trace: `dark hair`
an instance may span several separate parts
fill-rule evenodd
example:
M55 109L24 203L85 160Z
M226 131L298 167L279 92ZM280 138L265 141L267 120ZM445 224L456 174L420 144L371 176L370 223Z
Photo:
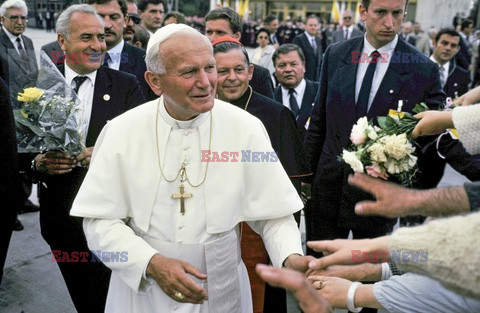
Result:
M370 0L361 0L361 4L365 7L366 10L368 10L370 4ZM405 11L408 5L409 0L406 0L405 9ZM406 14L406 11L405 12Z
M162 26L165 26L165 21L171 17L175 17L177 25L178 24L187 24L185 17L185 15L177 11L173 11L166 13L162 22Z
M269 30L263 27L259 29L256 33L255 39L256 38L257 39L259 34L262 32L268 33L267 34L267 35L269 38L270 41L270 34Z
M307 22L309 19L316 19L318 23L319 21L320 23L318 16L314 14L311 14L307 16L305 21Z
M157 4L162 4L165 10L166 7L165 4L163 0L141 0L138 4L138 10L143 11L141 12L145 11L148 6L148 4L159 5Z
M277 20L277 17L275 15L271 14L272 15L269 15L265 18L263 22L264 22L264 24L268 25L275 20Z
M146 30L142 27L139 25L134 25L134 35L131 42L134 44L138 41L142 44L142 48L145 49L146 49L150 36L147 30Z
M231 29L233 33L237 33L242 31L243 23L242 19L239 14L229 7L223 7L221 8L215 9L209 12L205 17L205 22L207 22L213 20L223 19L228 21Z
M244 55L245 60L248 66L249 64L250 66L250 61L248 55L248 54L244 46L238 44L233 42L222 42L215 45L214 45L213 49L214 55L218 53L226 53L232 50L241 50Z
M454 37L460 37L460 35L458 32L451 28L443 28L436 34L435 38L435 42L438 43L438 41L442 35L446 34L451 36Z
M473 24L473 21L470 19L466 19L462 21L461 25L461 29L462 31L466 28Z
M107 4L115 0L84 0L84 3L87 4L93 5L94 4L100 5ZM127 5L125 1L126 0L116 0L119 5L122 13L124 17L126 16L127 12Z
M280 46L279 46L277 50L273 53L272 58L274 65L279 55L282 55L287 54L293 51L297 51L301 60L304 65L305 63L305 58L304 54L302 50L298 45L294 44L284 44Z

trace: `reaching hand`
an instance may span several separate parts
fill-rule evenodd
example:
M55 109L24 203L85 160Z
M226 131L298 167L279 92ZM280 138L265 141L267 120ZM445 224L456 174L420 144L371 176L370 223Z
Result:
M84 152L76 156L76 161L81 164L82 167L88 167L90 163L94 147L93 146L91 147L86 148Z
M418 193L418 191L402 187L393 183L382 181L380 180L361 173L356 173L348 178L348 183L362 189L367 192L371 193L376 199L376 201L366 201L358 202L355 206L355 213L359 215L378 215L393 218L406 216L412 214L418 214L417 201L415 200Z
M448 128L453 128L452 115L452 111L425 111L415 115L414 117L420 119L420 120L412 132L412 138L416 138L420 136L430 135L434 135L440 133L444 131Z
M317 293L302 273L292 270L282 268L281 269L261 264L257 264L256 269L257 274L264 280L273 286L285 288L294 294L299 303L300 307L304 313L323 313L327 312L334 313L329 303L321 296Z
M207 291L192 280L188 274L192 275L203 280L207 279L207 275L200 272L197 268L186 262L179 260L164 257L156 253L151 259L147 267L147 274L155 279L157 283L164 292L174 300L178 302L187 302L196 304L200 304L204 301L208 299Z

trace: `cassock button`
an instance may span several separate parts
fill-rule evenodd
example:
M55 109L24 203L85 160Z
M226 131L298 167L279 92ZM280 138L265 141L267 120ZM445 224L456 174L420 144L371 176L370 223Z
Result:
M394 90L389 90L389 93L392 94L394 93Z
M109 101L110 99L110 95L108 94L107 94L103 95L104 102L105 101Z
M458 84L456 83L454 83L455 88Z

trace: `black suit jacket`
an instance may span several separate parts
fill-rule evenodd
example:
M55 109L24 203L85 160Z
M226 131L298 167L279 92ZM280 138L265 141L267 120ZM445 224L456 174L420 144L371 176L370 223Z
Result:
M311 114L319 84L318 82L314 82L310 80L306 80L306 86L299 113L296 119L297 126L301 140L303 141L306 133L306 127L308 127L308 124ZM280 85L275 88L275 100L283 104L282 90Z
M56 64L63 63L63 52L58 41L54 41L49 43L42 46L41 50L45 52L50 59Z
M145 98L149 101L157 98L146 81L144 75L147 69L146 68L145 58L146 52L142 49L125 42L122 51L122 59L119 70L132 74L136 77L139 83ZM122 62L125 60L127 62Z
M38 72L37 60L36 59L32 40L26 36L21 35L25 48L26 53L28 57L27 61L22 60L22 59L18 53L2 27L0 27L0 76L5 82L9 88L11 95L12 104L16 105L16 96L19 91L23 91L23 88L35 86L37 78Z
M8 89L4 81L0 77L0 144L1 148L0 157L0 164L3 164L0 168L0 197L2 200L3 209L0 210L0 284L2 279L4 264L6 257L17 210L23 202L19 193L20 187L20 182L18 172L18 162L17 145L12 110L8 93Z
M450 65L449 71L446 83L443 89L448 97L450 97L453 99L462 95L467 92L469 87L470 81L470 77L468 72L464 69L456 65L456 62L452 58Z
M267 69L259 65L254 64L254 70L252 78L249 82L249 84L255 92L257 92L272 99L274 98L274 88L270 73Z
M466 42L466 41L461 35L460 40L460 48L459 52L455 55L455 58L456 64L466 70L467 70L471 63L472 54L471 47L470 43Z
M352 171L337 158L350 143L349 137L352 127L356 122L355 91L356 75L358 64L352 61L352 51L362 51L364 38L360 37L329 46L325 54L322 69L320 83L305 141L305 148L311 162L312 170L316 170L313 188L312 201L315 210L321 210L318 223L334 223L339 226L359 230L374 230L378 232L389 231L396 221L378 217L361 217L354 214L354 206L357 201L372 197L347 184L347 177ZM446 99L440 85L438 66L431 61L413 47L402 40L398 40L391 62L375 96L367 115L369 120L388 114L389 109L397 109L398 100L404 100L403 110L410 112L418 102L425 102L434 109ZM334 234L330 233L322 237L333 239ZM321 238L322 234L316 234L312 239Z
M293 43L298 45L302 50L304 54L305 58L305 78L314 81L318 81L320 77L320 72L323 56L322 46L322 42L320 38L315 38L317 49L316 54L305 33L302 34L294 38Z

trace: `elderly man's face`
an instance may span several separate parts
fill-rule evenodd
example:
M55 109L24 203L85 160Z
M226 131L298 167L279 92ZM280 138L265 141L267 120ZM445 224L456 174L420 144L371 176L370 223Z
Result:
M106 50L105 36L104 27L98 17L92 14L80 12L74 12L71 17L69 27L69 37L65 38L60 33L58 36L58 41L62 49L66 54L66 62L73 70L79 74L88 74L98 69L101 65L101 56Z
M249 82L253 74L253 65L248 65L242 51L237 49L233 49L225 53L215 53L215 59L217 63L218 83L217 92L219 98L226 101L230 101L238 99L247 91Z
M21 35L25 31L27 24L27 16L26 12L20 9L11 8L7 10L5 16L1 17L1 22L4 27L12 34L16 36Z
M285 54L279 54L275 62L275 75L279 83L287 88L294 88L298 86L304 77L305 67L297 51L291 51Z
M189 120L201 113L207 112L213 108L217 81L217 75L213 53L211 44L200 34L196 35L188 34L174 35L161 43L160 53L165 63L166 74L153 74L147 70L147 79L152 89L158 96L163 95L166 109L169 114L174 118L180 120Z

